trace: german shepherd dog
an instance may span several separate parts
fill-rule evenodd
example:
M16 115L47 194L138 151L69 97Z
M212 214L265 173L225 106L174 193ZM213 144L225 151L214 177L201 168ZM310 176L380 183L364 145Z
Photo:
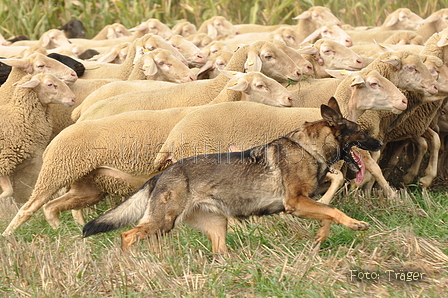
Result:
M167 233L178 223L185 222L205 233L211 241L213 253L227 253L226 240L228 217L241 218L266 215L284 212L304 218L320 220L321 226L316 235L316 240L319 244L328 237L332 221L343 225L352 230L367 230L370 224L349 217L337 208L310 199L333 163L343 159L354 171L359 171L361 162L357 154L352 150L353 146L370 151L379 151L382 145L380 141L369 136L361 130L359 125L344 118L335 99L331 98L328 105L321 105L322 120L304 123L303 128L296 130L265 145L254 147L246 151L195 156L180 160L149 180L138 190L118 206L86 224L83 229L83 237L117 229L142 218L134 229L122 233L122 246L124 250L136 242L149 236Z

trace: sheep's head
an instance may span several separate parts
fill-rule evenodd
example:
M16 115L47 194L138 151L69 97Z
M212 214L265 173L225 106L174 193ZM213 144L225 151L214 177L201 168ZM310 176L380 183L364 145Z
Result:
M63 82L53 75L49 74L42 73L32 76L26 77L26 81L18 83L12 85L18 88L31 88L36 92L37 96L42 104L47 104L54 103L61 104L68 107L75 105L75 96L69 87Z
M394 84L399 88L424 94L425 96L429 96L437 94L437 83L428 69L423 63L420 55L409 51L399 51L395 52L388 52L381 55L376 59L381 62L389 65L390 76L393 77Z
M258 41L248 46L247 51L247 56L244 68L246 72L253 71L259 71L281 83L287 83L289 79L296 82L301 79L302 74L301 70L291 58L284 52L275 46L273 43L264 41Z
M30 74L44 73L44 72L53 74L68 84L73 84L78 78L77 74L73 69L62 63L56 60L39 53L34 53L25 58L21 59L2 59L2 63L13 67L17 67Z

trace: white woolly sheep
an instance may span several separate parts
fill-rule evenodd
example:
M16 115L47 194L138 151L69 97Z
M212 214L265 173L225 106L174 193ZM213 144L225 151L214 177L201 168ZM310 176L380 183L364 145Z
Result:
M186 37L186 41L187 40L191 42L198 47L201 48L205 47L213 41L213 38L205 33L197 33Z
M330 40L318 40L307 52L313 54L303 54L304 57L313 64L315 78L322 78L331 77L325 70L338 70L342 69L351 70L359 70L363 68L363 59L349 48L334 41Z
M400 45L423 45L423 37L415 32L413 31L402 31L394 34L388 38L384 41L385 44Z
M134 67L133 71L129 76L128 80L111 82L93 90L84 97L81 103L73 110L71 118L75 121L92 105L99 101L116 95L133 92L140 90L147 90L151 88L155 81L163 81L177 83L184 83L196 80L194 74L186 65L181 62L168 51L163 49L158 49L147 53L138 60Z
M16 167L21 164L26 160L37 156L42 153L50 139L51 131L51 120L48 111L48 105L52 103L57 103L69 106L75 104L75 97L67 85L51 74L38 74L34 75L27 75L13 85L15 89L12 93L6 94L1 92L4 102L0 107L1 120L0 137L1 142L0 147L0 186L3 191L0 195L0 199L10 197L13 193L13 188L10 177L13 173Z
M154 162L155 166L162 166L170 159L178 160L189 156L226 151L229 145L235 145L239 151L268 142L286 133L301 126L304 122L317 120L320 116L318 108L298 108L280 109L272 107L265 108L253 105L244 102L234 106L224 103L202 108L201 110L194 111L181 120L171 131ZM407 106L401 102L405 99L403 94L391 83L375 71L365 71L361 74L357 74L344 79L349 87L338 93L340 105L344 115L349 115L354 121L366 109L384 109L399 112L395 107L400 106L400 110ZM216 115L226 110L226 117L219 119ZM331 191L323 200L328 203L332 196ZM337 181L338 186L341 181Z
M204 20L197 30L197 34L205 33L214 39L224 37L233 36L239 33L238 29L223 16L215 16L205 20Z
M115 23L107 25L103 28L103 29L98 32L95 36L90 39L94 40L115 39L130 36L132 36L132 33L123 25L119 23Z
M193 35L197 33L197 26L188 21L184 21L178 23L171 28L173 35L180 35L186 37Z
M39 40L29 40L19 41L15 42L12 46L37 46L42 47L46 49L53 49L62 46L70 44L69 39L65 35L63 31L56 29L50 29L42 34Z
M162 109L174 107L199 105L208 104L216 97L229 80L227 76L222 74L215 78L210 80L201 80L178 85L167 88L147 91L138 91L108 98L93 105L82 115L83 120L107 116L131 110L144 109ZM250 45L244 46L234 53L225 70L242 72L247 71L260 71L272 78L282 82L287 82L288 80L299 81L301 77L301 71L291 59L282 51L269 42L261 41Z
M345 30L352 38L354 44L365 43L365 42L370 43L374 40L379 42L383 42L393 34L397 33L398 30L410 30L414 31L418 29L421 25L423 21L421 17L414 13L408 8L399 8L393 12L388 15L381 26L367 29L368 30Z
M336 24L337 25L341 25L342 22L332 13L330 9L322 6L313 6L306 11L295 17L292 19L298 20L298 24L291 26L296 31L306 36L312 33L322 25L322 24L327 22ZM241 24L234 26L239 30L240 34L255 32L264 32L273 31L284 25L275 25L269 26L253 24Z
M152 34L148 34L134 41L129 47L127 56L124 62L120 64L105 63L101 63L94 61L84 61L86 70L83 76L84 79L94 79L98 78L102 79L109 78L124 80L128 79L134 67L134 63L143 55L145 51L151 51L157 48L162 48L166 49L187 63L184 57L174 48L160 37Z
M448 8L443 8L431 14L430 16L423 20L422 25L417 29L416 33L422 36L424 42L434 34L443 30L448 27Z
M447 81L448 83L448 67L437 56L444 56L445 48L448 44L444 34L435 33L427 42L423 51L427 56L422 55L423 61L430 71L436 80L438 88L438 92L436 96L424 97L419 98L413 97L413 100L418 101L414 106L413 110L407 113L407 118L402 119L400 124L393 130L387 133L384 139L385 144L398 141L412 139L417 146L417 154L412 165L408 168L407 172L403 177L403 183L410 184L418 173L423 157L427 150L429 142L431 148L430 157L424 176L419 179L419 183L425 188L429 187L437 174L438 155L440 146L440 141L439 137L430 127L434 118L442 107L443 101L448 94ZM385 177L389 174L392 167L396 165L402 146L398 146L394 143L397 148L391 157L387 157L392 161L388 164L388 171L385 172Z
M173 34L171 29L166 25L159 20L154 18L149 18L149 19L137 26L133 28L132 28L128 30L132 32L135 31L142 31L146 34L150 33L161 36L162 38L166 39L170 38Z
M152 158L156 155L172 127L186 115L194 110L202 108L198 106L163 110L159 111L134 111L96 120L79 122L67 128L54 138L47 147L43 156L42 168L31 197L18 213L3 234L9 234L25 221L60 189L64 187L71 186L68 193L46 205L44 209L47 219L52 226L57 226L59 222L58 215L61 210L58 206L58 202L63 201L66 207L66 200L70 201L69 207L78 209L97 202L107 193L127 195L136 190L140 185L131 183L123 187L123 183L119 184L106 177L97 180L95 176L101 173L100 167L109 165L138 176L142 176L146 179L154 173L154 169L151 165ZM221 91L224 95L231 93L246 93L245 100L252 100L279 105L290 104L289 93L280 84L260 73L239 73L231 77L228 90ZM266 80L275 83L279 89L265 86ZM65 175L54 176L54 171L64 171ZM147 127L153 128L149 133ZM61 149L65 154L60 155Z
M206 62L206 57L202 51L190 41L186 40L183 36L179 35L173 35L166 41L170 44L182 54L188 62L189 67L199 67L203 66Z
M12 85L21 79L27 74L35 74L43 72L48 72L53 74L68 84L73 84L79 78L74 70L62 63L56 60L39 53L35 53L23 59L0 59L1 62L12 67L11 71L8 76L7 80L1 85L0 90L1 93L8 94L12 92ZM0 97L0 103L2 100Z
M216 52L221 51L223 50L232 52L232 50L225 42L221 41L213 41L201 48L201 50L205 56L206 57L208 58L210 55Z
M226 68L234 53L226 50L218 50L220 51L215 51L208 56L207 61L204 66L197 70L196 74L197 80L204 79L212 79L219 76L220 72Z
M106 50L95 56L87 60L92 61L96 61L100 62L111 63L120 64L124 62L128 54L129 48L131 44L130 42L124 42L111 47L110 47Z

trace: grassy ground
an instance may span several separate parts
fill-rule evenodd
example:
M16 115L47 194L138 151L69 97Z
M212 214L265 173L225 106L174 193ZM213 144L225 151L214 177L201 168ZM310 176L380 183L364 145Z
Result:
M56 230L50 228L40 212L18 230L13 237L0 237L0 296L16 297L251 297L443 297L448 291L448 204L446 190L438 190L421 195L421 190L417 189L413 192L401 192L400 199L392 202L378 193L368 195L342 190L334 204L352 217L372 223L372 228L364 232L354 232L333 224L331 237L317 249L313 248L312 238L318 226L314 221L304 220L281 214L231 223L227 240L230 256L219 262L213 261L209 240L200 233L185 226L176 227L170 234L158 240L141 241L124 254L119 248L120 230L83 239L81 235L82 226L75 224L69 212L64 213L61 227ZM4 229L18 208L12 201L2 201L0 208L0 230ZM88 211L87 217L90 219L104 212L113 202L109 200Z

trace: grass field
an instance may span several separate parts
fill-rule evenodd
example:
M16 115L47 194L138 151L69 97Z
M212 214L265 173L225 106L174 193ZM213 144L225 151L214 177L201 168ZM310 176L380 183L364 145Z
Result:
M69 212L63 214L61 227L55 230L50 228L40 211L10 237L0 237L0 297L448 297L448 194L445 187L434 188L427 192L415 186L401 191L399 199L391 200L380 193L366 194L345 189L339 192L334 205L356 219L369 222L372 226L368 231L354 232L333 224L331 236L318 248L313 247L313 236L319 226L316 222L296 218L283 214L232 222L227 239L230 255L219 262L213 260L210 243L206 236L185 226L180 226L159 240L141 241L124 254L120 248L120 230L84 239L81 236L82 226L75 223ZM148 2L131 0L68 1L48 0L21 2L6 0L0 2L0 33L7 37L14 35L27 35L34 40L48 29L60 26L73 16L84 22L89 38L106 25L118 21L130 28L149 18L158 18L170 26L183 19L199 24L213 15L223 15L233 23L254 23L263 24L292 23L291 18L314 5L325 5L346 23L354 25L380 25L387 14L400 7L407 7L421 16L426 17L436 10L447 7L448 1L342 1L334 0L324 1L258 0L240 1L235 9L235 1L160 0ZM2 200L0 204L0 231L4 230L19 208L12 200ZM96 207L86 211L86 217L91 220L116 204L116 200L109 198Z
M392 201L377 193L369 195L341 190L334 204L352 217L369 222L372 226L367 232L354 232L333 224L331 236L318 248L313 248L313 236L318 227L317 223L283 214L250 219L231 223L227 240L230 256L219 262L213 261L210 242L204 235L182 224L160 240L141 241L124 254L120 248L120 230L83 239L81 235L82 226L75 224L69 212L64 213L61 227L56 230L51 229L40 212L18 230L13 237L0 237L0 296L13 297L302 297L445 297L448 290L448 209L447 192L442 189L423 194L419 188L412 191L402 191L398 200ZM1 201L0 206L0 230L4 229L18 208L12 201ZM110 198L87 212L87 218L92 219L116 203Z

